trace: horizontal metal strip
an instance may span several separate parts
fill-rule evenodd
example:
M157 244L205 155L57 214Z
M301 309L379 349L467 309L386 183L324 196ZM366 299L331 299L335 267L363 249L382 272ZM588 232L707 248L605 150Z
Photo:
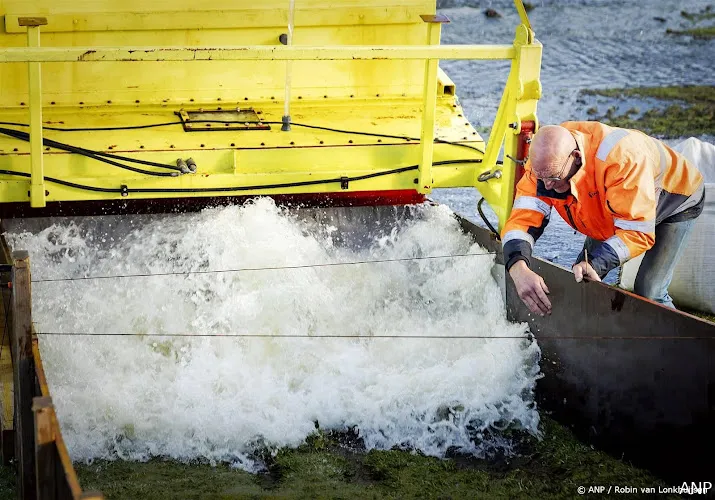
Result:
M441 46L333 46L319 47L297 46L250 46L202 47L54 47L28 48L10 48L0 49L0 62L88 62L133 61L195 61L218 60L378 60L479 59L490 60L513 59L516 51L512 45L443 45Z
M276 9L209 9L193 11L117 12L73 12L42 15L47 20L47 24L41 27L42 32L140 31L175 30L235 29L246 28L255 29L281 27L285 28L288 24L288 10L286 1L284 8ZM404 6L360 7L341 8L295 8L295 28L314 26L352 26L408 24L425 24L419 16L427 13L424 9ZM7 14L5 18L6 33L26 33L26 26L19 26L18 19L27 15Z

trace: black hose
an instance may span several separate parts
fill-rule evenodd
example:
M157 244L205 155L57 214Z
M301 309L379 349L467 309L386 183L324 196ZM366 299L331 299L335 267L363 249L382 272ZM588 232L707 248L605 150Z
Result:
M275 184L244 186L233 186L210 188L136 188L132 189L127 187L117 188L104 188L79 184L51 177L44 177L45 181L76 188L96 192L119 193L126 195L133 193L200 193L240 191L270 189L338 183L342 184L376 177L396 174L419 169L419 164L353 177L341 177L326 179ZM465 158L460 160L446 160L437 162L433 165L441 165L467 163L480 163L481 159L470 160ZM13 175L28 178L32 178L30 173L9 170L0 170L0 174Z
M154 172L129 166L109 159L113 157L112 155L82 148L62 143L45 138L43 138L43 145L78 154L84 156L124 169L147 175L166 177L175 177L179 175L178 172ZM30 141L30 135L26 132L4 128L0 128L0 133L18 139L28 142ZM159 164L155 165L179 171L181 170L177 167ZM143 160L138 160L137 163L147 163ZM125 157L120 157L124 159L133 160Z
M482 219L491 232L496 236L497 241L502 241L499 234L486 217L483 212L481 206L485 199L483 196L479 201L477 205L477 209Z

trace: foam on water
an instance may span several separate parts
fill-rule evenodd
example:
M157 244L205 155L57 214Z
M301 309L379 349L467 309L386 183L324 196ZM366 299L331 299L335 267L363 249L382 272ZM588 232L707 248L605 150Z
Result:
M430 455L443 456L450 447L480 456L497 447L509 447L497 431L511 425L535 433L539 419L532 393L538 373L539 346L528 340L526 326L507 322L500 292L490 273L493 255L455 258L292 269L35 283L33 287L33 314L38 332L95 332L109 336L41 336L42 355L65 438L73 459L120 458L142 460L152 456L232 462L249 470L258 466L250 457L258 447L298 446L316 427L341 430L355 425L368 448L414 447ZM12 248L29 250L34 280L63 277L200 271L312 264L486 252L461 233L452 212L447 207L418 206L413 219L358 251L335 244L334 228L324 226L317 230L264 198L246 206L210 209L201 213L148 219L124 232L89 231L76 223L55 224L39 232L6 234ZM347 338L258 338L156 337L160 333L275 335L341 335ZM475 339L413 339L415 335L487 337ZM394 335L406 338L369 338L374 335ZM118 333L134 333L142 336L111 336ZM513 335L521 339L488 338Z

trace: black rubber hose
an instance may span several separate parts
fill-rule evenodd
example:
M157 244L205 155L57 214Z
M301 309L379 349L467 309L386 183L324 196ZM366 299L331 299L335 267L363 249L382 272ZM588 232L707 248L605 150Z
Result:
M495 234L497 241L501 241L500 235L499 234L486 217L483 212L481 206L485 199L483 196L479 201L477 205L478 212L484 222L491 232Z
M148 175L166 177L175 177L180 174L177 172L154 172L129 166L112 160L105 157L109 154L101 153L70 145L51 140L43 137L43 145L85 156L117 167L143 174ZM30 138L27 132L4 128L0 128L0 133L7 135L14 138L29 142ZM178 167L162 165L162 167L181 171ZM142 159L140 162L144 162Z
M127 187L121 188L105 188L83 185L51 177L44 176L44 180L58 184L91 191L128 194L133 193L200 193L241 191L279 188L338 183L342 183L395 174L418 169L418 164L354 177L341 177L329 179L316 180L277 184L263 185L205 188L139 188L131 189ZM470 160L465 158L460 160L446 160L437 162L433 165L440 165L470 163L480 163L481 159ZM1 174L32 178L30 173L10 170L0 170Z

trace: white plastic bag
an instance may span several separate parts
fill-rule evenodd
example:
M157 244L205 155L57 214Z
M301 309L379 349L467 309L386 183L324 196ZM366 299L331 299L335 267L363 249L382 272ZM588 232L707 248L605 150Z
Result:
M715 314L715 145L691 137L674 146L674 150L682 154L700 170L705 179L705 207L702 214L697 218L680 259L676 266L669 290L671 296L677 305ZM620 286L631 291L644 254L624 264L621 276Z

